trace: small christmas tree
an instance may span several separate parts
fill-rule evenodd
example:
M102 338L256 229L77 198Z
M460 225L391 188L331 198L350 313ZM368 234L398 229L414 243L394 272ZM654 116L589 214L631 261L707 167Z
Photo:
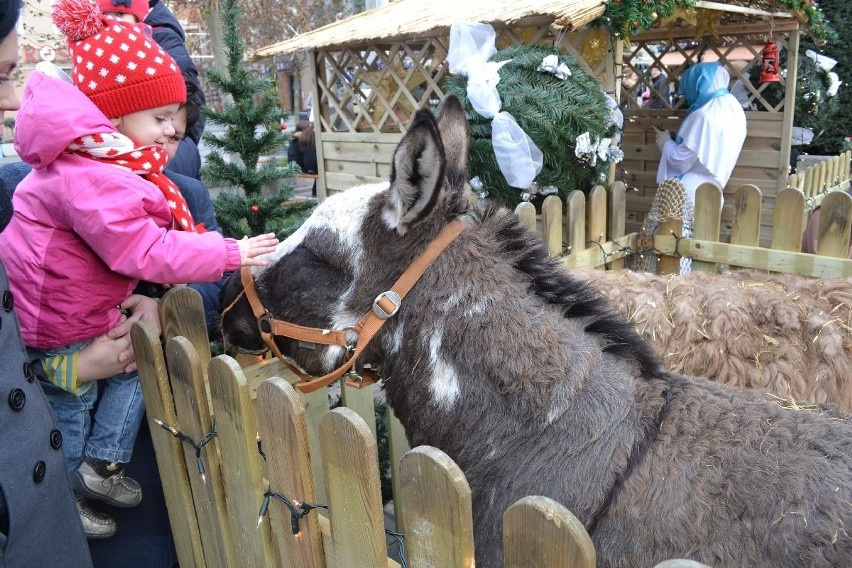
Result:
M251 75L242 65L244 45L238 30L240 11L236 0L222 0L220 5L227 62L225 73L213 68L207 74L210 84L230 97L232 102L226 103L222 111L205 107L205 114L211 122L227 127L223 135L204 133L204 141L223 152L210 152L202 169L202 176L210 182L224 185L235 190L222 192L214 202L217 218L225 234L234 238L271 232L282 238L293 232L309 214L315 205L311 200L299 201L293 200L292 176L299 171L296 165L283 166L273 159L259 165L260 156L273 154L276 150L289 142L289 135L281 131L280 124L288 118L288 113L279 107L271 79ZM263 195L262 188L281 179L280 187L268 195ZM239 160L225 161L225 154L239 156Z

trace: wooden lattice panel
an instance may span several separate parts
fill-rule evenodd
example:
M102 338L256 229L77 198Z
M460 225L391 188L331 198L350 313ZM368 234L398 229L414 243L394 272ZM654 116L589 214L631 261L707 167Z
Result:
M667 109L685 109L684 102L677 94L678 78L686 67L702 60L719 60L731 75L731 89L737 87L746 99L742 102L747 109L784 113L784 101L774 104L763 95L768 86L749 79L747 75L750 69L752 76L759 73L759 66L763 44L757 42L753 34L723 36L718 39L710 36L696 39L654 37L647 39L634 40L631 46L625 51L622 77L626 78L635 73L638 80L635 84L623 80L621 87L621 100L628 111L642 108L637 98L638 92L650 90ZM666 87L673 96L669 99L653 88L649 70L655 66L660 68L668 79ZM787 48L787 34L782 37L774 37L780 47ZM786 75L782 73L781 83L786 84Z
M317 52L317 82L322 132L355 133L404 133L413 114L418 108L438 107L445 97L441 84L448 71L446 60L449 44L449 37L442 36L401 42L379 43ZM580 48L590 30L569 34L558 34L546 26L496 29L496 45L500 50L512 45L538 43L557 47L570 53L582 62ZM596 62L593 68L586 66L588 72L602 78L612 66L611 57L607 57L604 61Z

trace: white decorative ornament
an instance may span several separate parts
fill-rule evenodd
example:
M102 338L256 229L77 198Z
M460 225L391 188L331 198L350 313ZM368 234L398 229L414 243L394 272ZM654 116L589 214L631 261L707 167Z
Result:
M562 80L564 80L571 76L571 71L564 63L560 63L557 54L552 54L544 57L541 64L537 67L537 71L550 73Z
M502 103L496 87L500 80L499 70L510 61L490 62L490 58L496 51L496 33L490 24L459 22L450 27L450 44L446 60L452 73L468 76L467 95L472 107L483 117L492 119L492 143L499 168L510 186L518 188L527 188L543 168L543 155L541 151L517 123L510 113L501 110Z

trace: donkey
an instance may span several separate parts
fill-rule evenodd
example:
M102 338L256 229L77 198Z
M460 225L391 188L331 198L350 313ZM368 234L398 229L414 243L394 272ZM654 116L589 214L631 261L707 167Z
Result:
M468 128L460 102L448 97L439 118L419 110L395 152L389 183L360 186L324 200L304 225L267 257L268 267L253 270L255 292L273 317L304 326L341 330L349 329L451 220L462 219L463 230L425 272L355 362L380 368L388 401L403 424L410 444L438 446L463 469L472 491L477 568L502 567L502 514L513 502L526 495L544 495L564 504L583 522L595 545L601 567L647 567L669 558L689 558L714 566L852 566L852 426L847 415L829 408L812 411L782 407L759 392L742 391L664 371L644 340L614 312L590 285L574 277L549 256L541 241L518 224L512 212L484 201L472 204L465 192ZM226 342L252 351L265 347L239 278L233 278L222 291ZM276 337L274 345L312 375L326 374L345 360L345 348Z

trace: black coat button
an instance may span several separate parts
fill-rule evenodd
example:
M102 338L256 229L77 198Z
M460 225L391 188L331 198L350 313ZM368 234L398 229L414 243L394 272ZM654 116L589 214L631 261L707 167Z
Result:
M23 390L19 388L14 388L9 394L8 401L10 408L14 411L19 411L25 406L26 402L26 396Z
M26 380L31 383L36 379L36 374L33 367L31 363L28 362L23 364L23 370Z
M11 291L7 290L3 293L3 308L6 312L10 312L14 307L14 301L13 296Z
M57 450L61 448L63 441L61 432L57 429L53 429L50 433L50 445L52 449Z
M37 483L42 482L45 476L46 472L46 466L45 462L40 460L36 464L33 470L33 480Z

